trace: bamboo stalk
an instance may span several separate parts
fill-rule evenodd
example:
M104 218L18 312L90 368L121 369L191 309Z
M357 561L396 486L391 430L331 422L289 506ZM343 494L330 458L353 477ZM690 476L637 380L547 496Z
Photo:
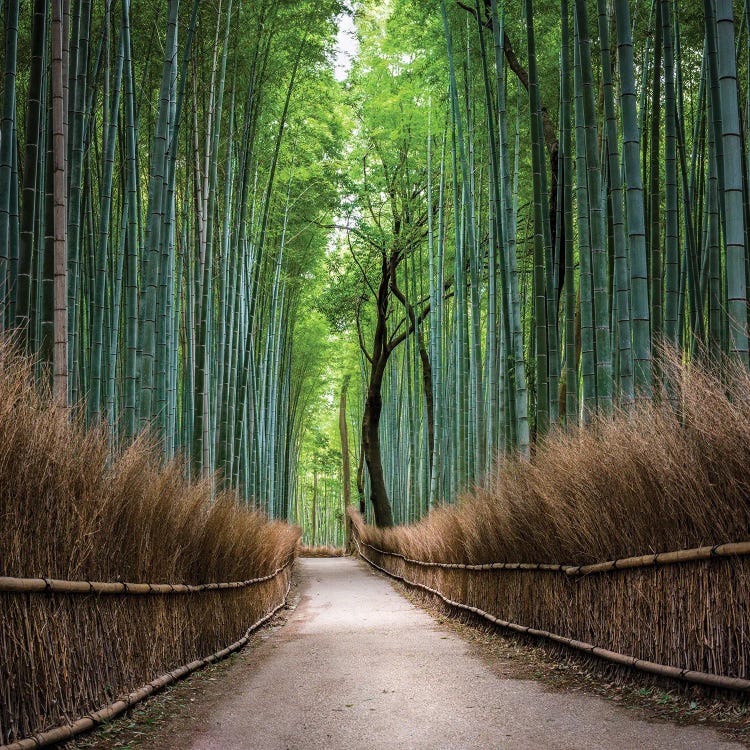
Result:
M63 38L63 17L68 4L62 0L56 0L52 4L52 22L51 26L52 46L52 147L53 207L54 305L53 393L59 407L66 408L68 401L68 308L67 245L67 210L66 165L67 135L65 118L63 61L67 53L67 38Z

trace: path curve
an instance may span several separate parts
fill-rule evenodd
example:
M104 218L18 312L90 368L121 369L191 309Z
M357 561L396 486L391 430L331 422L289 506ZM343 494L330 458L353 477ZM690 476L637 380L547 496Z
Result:
M181 733L180 747L195 750L372 750L502 749L517 750L665 750L674 748L702 750L742 748L708 729L644 721L598 697L550 691L535 681L500 678L457 634L439 625L429 614L407 602L389 582L352 558L300 559L301 601L285 626L272 634L258 650L257 658L241 670L232 670L232 690L189 729L188 737Z

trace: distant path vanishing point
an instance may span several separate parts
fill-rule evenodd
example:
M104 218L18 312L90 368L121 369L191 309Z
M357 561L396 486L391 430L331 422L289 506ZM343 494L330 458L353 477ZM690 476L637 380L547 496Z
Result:
M286 625L269 636L253 653L258 657L231 671L232 685L205 713L197 705L195 726L179 731L179 750L454 750L642 750L742 748L709 729L646 721L598 697L552 691L535 681L501 678L456 633L439 625L428 613L412 605L386 581L354 558L300 559L301 601Z

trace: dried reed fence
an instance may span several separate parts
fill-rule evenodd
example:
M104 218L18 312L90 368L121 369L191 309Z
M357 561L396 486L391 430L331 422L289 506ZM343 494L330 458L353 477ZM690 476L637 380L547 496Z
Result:
M103 431L89 431L54 408L47 394L40 394L33 385L32 363L0 343L0 742L21 750L64 738L75 728L85 728L116 713L174 679L224 655L246 643L248 627L262 621L285 600L300 531L240 505L227 492L212 500L210 480L187 482L185 468L176 462L164 467L158 448L146 436L114 455Z
M528 463L513 458L500 463L484 488L477 488L453 506L439 507L416 525L384 530L366 526L356 512L351 518L362 556L388 573L441 597L444 601L516 631L544 637L620 664L658 674L734 690L750 691L750 449L750 374L728 366L710 372L694 364L688 369L663 352L662 367L671 390L660 400L574 432L551 434Z
M735 691L750 691L750 679L702 670L689 665L675 666L665 658L670 651L672 660L687 655L691 644L695 653L708 650L711 658L702 660L694 653L693 664L701 664L706 669L723 669L721 659L731 660L747 676L747 654L730 648L715 652L707 638L732 634L734 610L719 596L707 596L717 581L735 577L738 571L734 566L717 570L694 571L687 586L687 606L670 592L668 602L658 601L655 593L686 582L686 576L656 576L654 564L635 564L640 558L606 562L600 572L629 571L632 575L613 580L578 572L575 567L522 564L505 564L474 566L426 563L381 550L357 539L360 556L377 569L411 586L436 596L450 606L479 616L495 624L519 633L540 637L626 667L631 667L659 676ZM683 563L720 559L688 555L682 550ZM690 615L701 610L712 612L712 621ZM624 609L614 613L605 609L608 602ZM741 573L746 592L748 565ZM670 619L660 625L658 618L681 618L679 623ZM634 570L647 573L634 580ZM582 576L578 582L572 584L572 576ZM680 632L674 636L669 633L676 626Z
M25 750L63 741L115 716L165 686L202 667L219 660L245 645L252 631L264 623L285 603L291 576L291 560L274 574L227 588L209 588L190 592L175 586L175 592L145 591L140 588L149 584L131 584L126 591L78 595L81 582L57 582L57 590L20 596L18 590L0 594L3 617L22 626L23 642L9 640L5 626L0 632L0 647L8 673L2 681L3 711L10 718L3 726L6 744L0 750ZM176 596L184 593L196 594L192 597ZM29 682L37 688L30 693ZM59 584L71 584L66 590Z

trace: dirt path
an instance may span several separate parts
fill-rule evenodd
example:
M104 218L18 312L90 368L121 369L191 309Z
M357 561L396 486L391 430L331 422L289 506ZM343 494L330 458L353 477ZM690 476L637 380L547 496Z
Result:
M353 559L300 559L301 600L286 626L272 633L248 661L230 673L231 685L225 685L202 706L196 705L191 724L162 733L172 740L159 744L159 749L226 750L399 750L507 748L514 750L628 750L742 748L708 729L644 721L598 697L550 691L535 681L501 678L455 633L439 625L429 614L407 602L389 583Z

